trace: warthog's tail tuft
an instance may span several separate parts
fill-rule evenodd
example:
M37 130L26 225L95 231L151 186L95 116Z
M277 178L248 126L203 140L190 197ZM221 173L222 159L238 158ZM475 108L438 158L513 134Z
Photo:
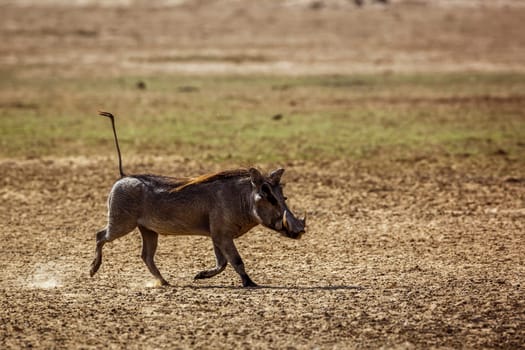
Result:
M116 131L114 118L113 114L109 113L110 112L99 111L99 116L104 116L110 118L112 125L113 132L115 141L115 143L118 155L119 167L120 176L124 177L126 176L123 170L122 163L121 154L118 140Z

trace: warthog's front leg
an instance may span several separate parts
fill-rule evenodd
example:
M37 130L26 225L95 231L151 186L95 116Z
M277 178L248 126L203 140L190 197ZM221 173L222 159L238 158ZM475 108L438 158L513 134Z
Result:
M257 284L252 281L245 271L244 264L237 250L231 237L226 237L222 236L217 239L217 244L219 248L226 258L229 263L233 266L235 270L240 276L242 280L243 287L257 287Z
M201 279L210 278L222 272L225 268L227 264L227 260L223 253L221 251L215 242L214 243L214 250L216 258L216 267L213 268L208 270L204 270L198 273L194 278L195 279Z

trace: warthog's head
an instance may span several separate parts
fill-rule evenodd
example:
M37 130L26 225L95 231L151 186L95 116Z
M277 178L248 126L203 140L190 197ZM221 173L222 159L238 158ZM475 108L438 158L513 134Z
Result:
M261 174L257 169L252 168L249 170L251 179L252 187L253 214L259 223L266 227L279 232L287 237L297 239L305 232L306 218L300 219L296 218L292 211L287 207L286 198L283 194L280 180L285 169L278 169L270 173L268 177Z

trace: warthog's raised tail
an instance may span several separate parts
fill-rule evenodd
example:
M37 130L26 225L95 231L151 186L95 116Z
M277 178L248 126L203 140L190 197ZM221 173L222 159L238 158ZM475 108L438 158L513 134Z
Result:
M118 139L116 131L114 117L112 113L101 111L99 111L99 115L102 116L108 117L111 121L114 137L116 147L118 155L119 167L120 176L124 177L126 176L124 172L123 171L121 155Z

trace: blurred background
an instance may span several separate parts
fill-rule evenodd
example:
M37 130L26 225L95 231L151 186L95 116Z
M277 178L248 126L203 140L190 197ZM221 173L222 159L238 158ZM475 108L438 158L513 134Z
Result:
M518 152L515 139L523 121L523 71L525 67L524 1L512 0L427 0L285 0L263 1L238 0L72 1L49 0L31 1L2 1L0 18L0 125L3 135L1 157L89 154L108 150L107 124L94 117L98 109L109 110L118 116L123 143L135 153L173 153L215 160L234 159L245 162L370 156L388 149L393 152L434 151L470 153ZM471 108L480 103L488 109L480 114Z

